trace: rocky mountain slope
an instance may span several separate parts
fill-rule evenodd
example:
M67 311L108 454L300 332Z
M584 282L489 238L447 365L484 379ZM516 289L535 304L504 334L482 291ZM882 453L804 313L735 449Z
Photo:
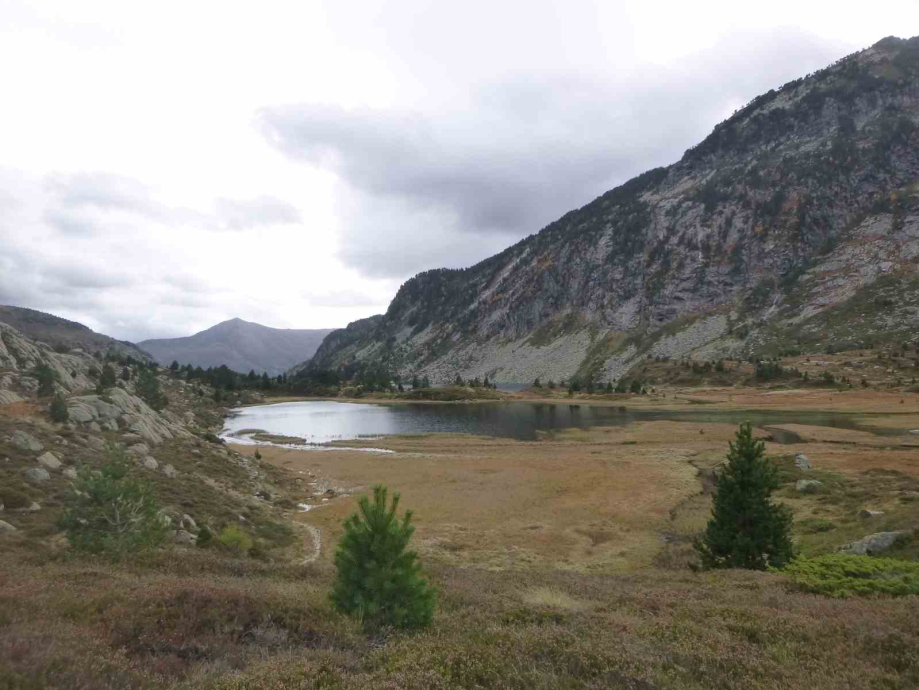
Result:
M252 527L270 525L286 544L293 540L289 529L280 530L274 522L279 513L265 503L264 495L278 495L271 469L218 443L213 433L220 430L225 410L213 400L213 389L202 383L191 384L158 371L157 379L169 402L166 408L157 412L138 395L138 373L143 365L123 359L116 365L131 372L129 379L119 376L115 385L99 393L96 388L102 361L78 349L63 354L46 343L32 339L7 323L0 323L0 530L43 540L57 531L54 526L62 506L72 502L78 470L99 468L118 452L130 460L131 471L143 477L153 488L163 508L161 512L179 545L194 545L199 527L247 520ZM46 412L50 396L38 399L38 367L44 364L54 373L54 393L64 398L69 418L66 423L53 423ZM257 394L239 393L228 404L259 401Z
M755 98L672 165L644 173L496 255L468 269L424 271L403 285L385 313L331 334L313 357L311 369L385 364L402 375L427 374L436 382L450 381L457 374L512 381L580 376L603 381L620 377L646 355L688 356L695 359L774 352L789 348L824 348L829 343L856 345L878 339L912 338L919 319L919 39L889 38L817 72Z
M276 329L236 318L221 323L189 337L169 339L153 339L144 341L139 345L147 350L161 363L167 365L173 361L205 368L225 364L234 371L245 372L254 370L258 373L266 372L270 375L279 375L297 363L310 358L331 329Z
M61 351L80 349L91 354L99 352L120 357L130 356L140 361L151 361L152 357L134 344L126 341L119 341L105 335L94 332L83 324L61 318L50 314L27 308L0 305L0 321L14 328L27 337L44 342Z

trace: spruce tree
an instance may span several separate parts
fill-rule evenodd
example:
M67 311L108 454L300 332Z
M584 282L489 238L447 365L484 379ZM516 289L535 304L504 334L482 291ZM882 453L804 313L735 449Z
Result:
M52 420L57 423L65 423L69 421L69 410L65 398L59 393L54 396L54 397L49 407L49 413Z
M775 466L763 457L765 445L763 441L753 439L751 423L741 424L734 441L730 443L726 464L716 479L716 488L711 517L703 536L694 543L704 568L739 568L764 570L768 567L781 568L793 558L793 547L790 537L792 518L789 507L771 502L771 493L781 485Z
M54 385L56 381L56 377L55 373L47 363L42 360L35 368L35 375L39 383L38 390L38 397L44 397L49 396L54 394Z
M102 369L99 382L98 382L96 391L100 394L104 392L106 389L114 387L116 384L116 376L114 368L109 364L105 364Z
M424 627L432 621L436 600L436 591L422 576L416 552L405 550L415 530L411 523L412 511L406 511L401 522L395 516L401 495L394 493L391 506L387 509L387 488L381 485L373 487L373 503L364 495L359 502L359 513L353 515L344 523L345 531L335 556L337 577L331 593L332 606L342 613L360 618L366 627L371 629L386 626L401 628Z

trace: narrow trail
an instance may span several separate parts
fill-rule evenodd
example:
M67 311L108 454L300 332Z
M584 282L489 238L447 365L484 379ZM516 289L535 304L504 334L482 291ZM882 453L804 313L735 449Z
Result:
M313 553L307 556L299 562L299 565L307 565L314 562L319 558L321 551L321 533L319 529L310 525L302 523L295 523L309 531L312 538L313 546Z

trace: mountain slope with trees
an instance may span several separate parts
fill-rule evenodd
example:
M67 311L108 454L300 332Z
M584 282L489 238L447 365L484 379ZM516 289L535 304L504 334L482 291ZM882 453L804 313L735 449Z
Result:
M492 257L468 269L426 271L405 282L385 313L331 334L309 364L318 370L366 364L383 365L404 376L420 373L441 384L460 376L509 381L573 377L601 382L618 379L647 355L703 359L764 354L790 348L825 348L827 342L858 347L869 340L910 338L919 321L919 84L919 39L891 38L751 100L673 165L644 173Z
M90 354L98 352L119 357L129 357L142 361L152 361L152 357L136 345L127 341L121 341L93 331L85 325L43 312L27 308L6 305L0 307L0 322L8 324L30 338L44 342L61 351L73 349L81 349Z

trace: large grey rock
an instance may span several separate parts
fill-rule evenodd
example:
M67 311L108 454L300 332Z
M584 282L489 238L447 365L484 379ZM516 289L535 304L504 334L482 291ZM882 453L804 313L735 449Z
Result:
M796 491L804 493L814 493L822 486L822 482L818 480L808 479L801 479L796 482Z
M195 520L188 514L184 514L182 517L182 524L183 528L190 532L198 532L198 527Z
M14 433L12 437L12 444L23 450L37 452L42 451L44 448L43 444L34 437L26 432L19 430Z
M67 467L62 471L62 475L70 479L76 479L78 476L77 470L71 467Z
M90 436L87 440L87 444L93 449L98 451L102 451L106 449L106 444L103 439L95 436Z
M170 478L175 478L178 473L172 464L167 464L163 469L163 473Z
M34 467L26 470L25 473L26 477L31 481L37 483L41 483L50 480L50 475L47 470L42 467Z
M58 470L62 465L61 461L51 452L49 451L37 458L37 462L47 469L50 470Z
M866 519L881 516L885 514L884 511L875 510L867 509L863 509L859 512L859 516Z
M797 453L795 460L795 465L798 470L805 471L811 469L811 465L809 459L806 455L802 453Z
M127 449L127 453L134 456L139 457L144 457L149 454L149 448L146 444L140 443L131 446Z
M899 538L908 534L908 532L902 531L894 531L892 532L882 532L866 536L860 540L839 547L838 551L848 554L861 555L872 555L883 552L891 547Z
M158 467L158 462L152 457L149 456L143 459L143 465L146 469L155 471Z
M197 537L195 535L188 532L182 529L177 530L175 535L174 540L177 544L188 545L195 545L197 541Z
M18 531L16 527L0 519L0 533L12 533Z

